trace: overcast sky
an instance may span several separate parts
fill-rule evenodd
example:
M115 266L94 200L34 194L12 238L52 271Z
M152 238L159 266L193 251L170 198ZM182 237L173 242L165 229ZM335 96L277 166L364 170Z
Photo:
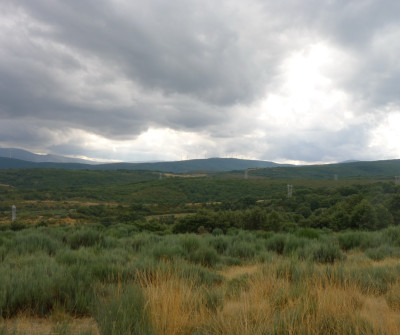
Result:
M341 161L350 159L369 160L400 158L400 1L396 0L164 0L0 0L0 147L17 147L35 152L124 161L173 160L212 157L234 157L296 163Z

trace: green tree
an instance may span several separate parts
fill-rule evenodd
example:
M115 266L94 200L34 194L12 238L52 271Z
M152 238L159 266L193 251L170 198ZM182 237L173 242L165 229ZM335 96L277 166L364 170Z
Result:
M359 203L355 206L351 214L350 221L350 227L354 229L362 229L373 230L378 228L378 221L377 214L375 209L368 200L364 199Z
M282 217L278 211L272 210L267 216L266 225L265 223L264 229L270 231L274 231L276 232L281 231L284 223L284 221Z

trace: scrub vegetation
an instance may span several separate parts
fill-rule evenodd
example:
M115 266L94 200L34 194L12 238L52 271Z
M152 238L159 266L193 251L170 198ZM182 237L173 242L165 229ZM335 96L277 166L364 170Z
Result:
M37 170L3 170L0 175L0 334L291 334L399 334L400 327L400 187L386 179L330 180L292 180L293 197L287 198L286 181L263 178L246 180L222 176L195 178L172 177L158 180L158 175L150 172L110 171L105 179L96 186L99 171L50 171L47 180L45 169L41 178ZM17 220L11 222L11 204L17 205ZM78 184L74 184L73 178L83 176Z

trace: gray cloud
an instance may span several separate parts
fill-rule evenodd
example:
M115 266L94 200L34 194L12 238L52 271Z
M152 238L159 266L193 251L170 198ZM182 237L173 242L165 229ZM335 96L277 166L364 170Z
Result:
M96 154L111 155L108 151L80 146L85 134L96 134L115 142L133 141L149 129L169 128L178 132L195 134L203 150L247 155L253 158L315 161L367 157L368 146L375 123L359 121L340 128L325 129L322 115L334 113L331 108L309 112L321 115L306 129L295 129L295 135L286 136L290 128L272 132L273 127L284 127L276 120L284 110L261 110L258 103L269 96L285 93L285 59L317 43L325 43L347 56L334 61L324 73L331 83L329 88L344 91L348 97L347 109L355 116L376 115L391 113L399 110L400 67L397 62L400 51L400 26L397 22L400 12L400 4L393 0L327 1L307 0L263 1L259 0L237 1L212 1L180 0L169 2L159 0L141 1L84 0L80 1L22 0L18 2L4 0L0 5L2 19L0 25L0 145L10 145L62 154ZM69 137L73 130L80 130L82 138L75 140ZM266 113L270 116L259 121L256 113ZM266 132L255 136L254 131Z
M169 2L159 1L128 3L118 8L114 3L106 1L57 2L45 0L36 2L24 1L24 8L33 17L50 25L50 29L41 33L43 38L63 43L82 52L100 56L108 65L116 67L148 89L156 88L166 93L184 93L217 104L228 104L238 101L245 101L253 96L260 77L259 64L253 64L252 50L245 50L240 40L241 36L237 26L230 27L231 23L218 6L196 1L179 1Z

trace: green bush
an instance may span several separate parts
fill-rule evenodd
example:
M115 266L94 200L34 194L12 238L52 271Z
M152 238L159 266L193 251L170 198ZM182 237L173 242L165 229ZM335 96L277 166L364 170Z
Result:
M188 258L192 262L208 267L212 267L216 265L219 259L217 252L213 249L209 247L201 247L195 251L190 254Z
M355 231L353 232L348 232L342 233L338 235L338 241L341 249L346 251L354 249L358 249L365 250L366 248L373 247L379 242L375 233L359 232Z
M229 244L227 238L223 236L219 236L217 237L213 237L209 239L208 240L209 245L216 250L218 254L224 254L227 249Z
M93 246L97 244L100 245L103 240L103 235L99 232L93 229L88 228L84 228L73 232L73 233L67 236L66 241L68 245L69 245L71 249L78 249L81 247L88 247Z
M9 252L15 250L19 255L25 254L29 254L33 253L37 251L42 251L50 255L55 255L56 251L62 248L62 244L58 241L46 235L42 232L29 230L25 230L20 232L10 244L9 242Z
M101 334L114 335L129 335L133 334L144 335L150 335L154 333L147 305L142 292L138 286L133 284L123 287L109 287L103 294L98 296L94 305L94 309L93 313L99 328Z
M365 255L370 258L376 261L379 261L384 259L390 256L393 256L395 253L393 248L386 244L375 248L370 248L366 250L365 251Z
M372 266L367 268L357 269L351 269L349 272L349 276L353 282L356 282L361 289L363 293L370 294L385 294L388 290L391 284L395 283L398 279L400 274L400 268L394 269L387 266Z
M7 262L0 267L0 314L5 317L11 317L23 311L36 315L43 316L50 314L56 306L63 306L66 311L74 315L88 315L92 301L92 293L93 281L86 269L81 266L72 266L67 268L59 264L52 258L44 254L36 254L23 258L19 258L20 267L15 267L13 263Z
M301 238L291 235L289 235L285 242L284 251L283 249L283 254L287 256L294 254L295 254L298 249L304 248L305 244L310 243L309 239Z
M386 241L391 245L395 246L400 247L400 226L392 226L382 231L382 238Z
M223 230L220 228L214 228L212 232L212 235L216 236L223 235Z
M267 240L265 244L267 249L268 250L277 252L279 254L283 254L284 249L287 238L285 235L281 234L276 234Z
M309 228L303 228L296 231L295 234L297 237L301 237L309 239L318 239L319 237L319 233L315 229Z
M185 251L180 245L168 243L164 241L163 243L160 243L155 246L152 251L153 256L157 261L162 260L166 261L184 257L187 253Z
M192 235L184 235L179 237L178 242L187 253L191 253L195 251L200 248L201 242L200 244L200 239L198 236L194 235L190 234Z
M243 259L248 259L253 258L256 252L254 244L250 242L237 240L238 241L234 241L231 245L230 244L226 252L226 255Z
M308 257L312 261L320 263L333 263L336 261L345 259L346 256L344 255L337 244L333 242L327 241L323 241L317 242L311 244L304 248L304 252Z

